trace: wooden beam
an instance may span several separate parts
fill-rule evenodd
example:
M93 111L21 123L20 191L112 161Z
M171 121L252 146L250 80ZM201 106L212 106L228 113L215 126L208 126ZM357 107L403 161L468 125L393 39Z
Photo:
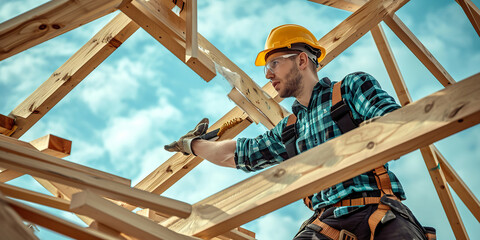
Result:
M72 238L77 239L84 239L113 240L118 239L102 233L93 229L89 228L84 228L72 223L55 216L46 213L26 205L10 199L4 200L23 218L27 221L31 222L51 230Z
M15 127L15 123L13 118L0 114L0 134L7 135L5 136L9 136L16 130Z
M384 32L380 24L375 27L371 29L372 36L378 49L382 59L392 83L401 105L404 106L412 102L411 98L405 83L399 68Z
M109 56L127 39L136 31L139 27L126 16L120 13L113 19L78 51L71 57L60 67L40 86L28 97L9 114L16 119L16 124L18 128L11 137L19 138L38 121L63 98L89 74ZM66 1L72 4L83 1ZM101 1L92 1L95 2L103 2Z
M227 96L239 107L250 116L250 117L254 122L259 123L259 122L269 129L271 129L275 126L266 116L262 114L262 112L257 109L238 89L234 87Z
M106 197L126 202L138 206L150 208L154 209L159 212L168 216L173 215L181 217L185 217L189 216L191 209L190 205L182 202L153 194L112 181L101 178L62 166L56 165L49 162L44 162L34 157L29 153L29 149L21 148L7 148L0 148L0 166L6 167L21 172L52 181L69 185L76 188L84 189L89 188Z
M425 66L444 87L448 86L456 82L450 75L425 47L408 28L396 15L392 16L388 16L383 20L389 27L397 36L412 52Z
M170 51L183 62L184 62L194 71L206 81L210 81L216 74L214 63L203 54L199 52L198 59L186 62L185 25L182 30L178 29L173 25L168 24L169 19L174 18L178 18L178 16L169 9L165 7L157 1L134 0L130 3L125 5L121 10L153 37Z
M480 202L473 193L463 181L460 177L440 152L434 145L433 148L437 159L440 165L440 168L444 174L447 181L452 188L467 207L475 218L480 222Z
M64 0L52 0L38 7L0 24L0 61L64 33L97 19L116 10L117 6L127 0L78 0L74 1Z
M421 153L425 161L426 166L434 184L434 186L440 199L441 203L446 214L453 231L456 239L469 239L469 238L452 196L449 189L444 175L442 171L440 170L439 163L433 150L432 146L420 148Z
M43 205L62 210L69 211L70 201L69 201L55 197L50 196L18 187L2 183L0 183L0 191L7 196Z
M152 193L161 194L200 163L203 159L192 155L186 156L180 153L177 153L167 160L161 165L142 180L135 187ZM238 107L234 107L233 109L212 125L210 126L208 132L218 128L223 124L233 119L237 118L244 119L241 124L239 124L225 132L219 140L232 139L245 129L251 124L251 121L247 119L244 112ZM271 93L270 97L276 99L278 95L269 82L261 89ZM285 111L284 115L289 115L289 113Z
M30 157L39 161L45 162L77 171L84 173L99 179L104 179L117 182L126 185L130 186L131 180L111 174L92 168L54 157L38 151L31 145L22 141L13 138L0 135L0 149L11 152L21 152Z
M197 33L198 35L197 28L197 0L188 0L184 3L186 3L186 57L186 62L188 62L197 59L199 53L198 48Z
M153 221L157 222L157 223L165 221L168 218L158 214L154 211L150 209L142 209L136 212L137 214L145 217L148 218Z
M69 140L58 137L51 134L49 134L37 139L30 142L31 145L41 152L58 158L63 158L69 156L71 152L71 148L72 142Z
M366 0L308 0L314 2L328 6L352 12L356 11L362 5L368 1Z
M388 0L371 0L365 4L323 37L318 40L318 44L322 46L326 49L326 56L319 64L318 71L331 61L366 33L376 26L390 14L392 14L410 0L402 0L398 1Z
M0 230L2 238L9 239L38 239L33 233L30 229L28 229L24 223L22 218L12 209L8 202L8 198L7 200L0 191Z
M461 7L467 16L473 27L479 36L480 36L480 11L476 5L470 0L456 0L456 1Z
M87 189L87 190L73 195L70 209L76 213L89 216L106 225L116 230L140 239L196 239L191 237L176 233L144 217L131 212L109 201L104 199Z
M440 91L410 104L387 115L380 118L374 122L351 131L277 165L193 205L193 211L189 218L180 220L169 227L178 232L203 238L212 237L300 199L304 197L363 173L421 147L425 146L479 123L480 119L480 100L478 96L480 92L480 74L477 74Z

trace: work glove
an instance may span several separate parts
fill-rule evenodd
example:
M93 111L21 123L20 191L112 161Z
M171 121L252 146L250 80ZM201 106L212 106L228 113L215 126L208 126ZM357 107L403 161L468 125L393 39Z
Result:
M194 154L192 149L191 146L193 140L198 139L204 134L205 134L208 128L209 121L206 117L198 123L194 129L190 131L179 139L178 141L175 141L170 144L164 146L164 150L171 152L181 152L185 155Z

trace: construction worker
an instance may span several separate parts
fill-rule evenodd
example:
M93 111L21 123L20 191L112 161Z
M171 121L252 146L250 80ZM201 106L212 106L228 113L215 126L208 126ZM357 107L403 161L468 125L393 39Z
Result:
M292 97L296 99L292 107L293 114L279 122L274 128L255 138L241 138L217 142L200 139L208 127L208 119L203 119L194 129L177 141L165 146L166 150L198 155L218 165L240 169L249 172L256 171L281 162L338 136L358 126L360 122L364 122L382 116L399 108L394 99L381 89L378 82L369 74L362 72L349 74L336 84L325 78L319 79L317 73L318 64L326 55L325 49L317 44L317 40L312 33L303 27L291 24L286 24L273 29L267 39L264 50L259 53L255 61L256 66L264 66L265 75L282 98ZM398 178L384 165L375 169L321 191L304 199L305 204L315 212L303 225L294 239L374 239L427 239L427 230L421 226L408 208L400 202L406 197ZM433 233L434 229L428 228L429 232Z

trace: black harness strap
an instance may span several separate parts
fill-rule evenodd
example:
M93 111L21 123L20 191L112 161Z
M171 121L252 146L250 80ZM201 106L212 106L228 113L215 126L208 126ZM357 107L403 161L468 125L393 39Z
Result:
M291 158L297 155L296 146L296 140L298 136L297 135L295 125L297 118L294 114L292 114L287 117L288 118L286 126L283 130L281 136L283 144L284 144L289 158Z
M332 99L331 116L332 120L336 123L342 133L345 133L359 126L353 118L350 108L346 102L342 97L341 92L341 85L342 81L338 81L334 86L332 92Z

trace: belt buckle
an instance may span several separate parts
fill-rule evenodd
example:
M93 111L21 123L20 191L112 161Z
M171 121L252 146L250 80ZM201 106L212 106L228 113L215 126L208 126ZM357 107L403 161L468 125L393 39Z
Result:
M339 234L339 240L357 240L356 236L352 233L344 229L342 229Z

